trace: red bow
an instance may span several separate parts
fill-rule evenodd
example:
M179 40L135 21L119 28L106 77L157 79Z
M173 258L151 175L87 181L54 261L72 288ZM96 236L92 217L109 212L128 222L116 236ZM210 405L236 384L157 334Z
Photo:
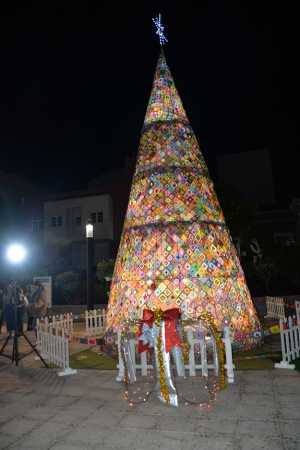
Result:
M180 310L176 308L167 310L162 313L161 319L165 321L165 348L167 353L174 347L180 347L181 343L180 339L177 333L176 324L177 319L180 317ZM151 329L154 322L154 312L147 309L143 311L143 318L141 322L139 327L138 336L142 336L142 329L144 324L147 324ZM146 351L150 351L149 344L145 344L139 339L138 345L138 349L139 353Z

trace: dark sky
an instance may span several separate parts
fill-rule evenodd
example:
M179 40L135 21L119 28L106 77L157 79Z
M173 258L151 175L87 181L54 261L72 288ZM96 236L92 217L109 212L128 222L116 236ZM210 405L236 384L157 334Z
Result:
M283 195L300 194L296 158L299 147L299 91L300 75L298 67L300 37L297 12L281 1L279 9L273 2L237 2L225 1L200 1L196 9L183 2L157 10L156 3L142 2L142 6L125 9L112 2L112 7L101 7L99 1L65 2L22 2L23 7L1 6L0 71L1 94L0 99L0 170L22 174L41 184L62 190L83 187L88 180L108 168L121 166L126 154L135 154L149 96L159 49L151 19L158 11L162 12L169 42L165 49L168 62L192 126L196 133L211 172L214 177L215 155L269 147L274 164L274 173L278 191Z

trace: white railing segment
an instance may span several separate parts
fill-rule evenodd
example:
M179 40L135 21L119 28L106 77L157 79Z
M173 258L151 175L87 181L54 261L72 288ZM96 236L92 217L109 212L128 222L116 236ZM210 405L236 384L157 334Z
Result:
M283 319L285 318L284 299L280 297L273 297L267 296L266 299L266 303L267 313L265 317L266 318Z
M55 334L62 334L66 335L70 338L72 338L74 326L73 323L73 317L72 313L67 313L63 314L50 316L46 316L40 319L37 319L37 327L45 327L47 330L50 325L54 331Z
M189 350L189 357L188 364L185 365L185 369L189 374L191 376L196 376L196 372L200 370L203 376L208 376L208 369L212 369L217 375L219 371L219 364L215 340L200 333L196 337L190 326L187 330L187 337L190 349ZM138 341L136 338L129 340L131 355L135 371L140 370L142 376L146 376L149 370L153 369L153 365L147 361L147 352L140 353L140 360L138 363L136 356L138 354L137 349ZM228 383L234 383L234 367L232 355L232 350L229 327L225 327L223 341L225 348L225 355L226 361L225 368L226 370ZM122 381L124 378L125 370L121 354L121 335L119 331L118 336L118 349L119 357L117 381ZM197 362L195 347L200 347L200 362ZM212 361L208 364L208 353L209 347L212 351Z
M45 323L40 323L37 327L37 348L41 354L42 357L50 364L54 364L63 370L57 373L60 376L72 375L77 373L77 370L70 368L69 359L69 337L65 335L64 330L54 327L50 324L46 325Z
M87 336L90 336L103 335L105 331L106 321L106 310L104 309L97 309L92 310L89 310L85 311L85 324L86 332Z
M275 363L275 368L283 368L294 369L295 365L291 362L300 357L300 302L296 300L295 304L296 312L296 316L290 317L287 319L280 319L280 331L281 345L282 359L280 363Z

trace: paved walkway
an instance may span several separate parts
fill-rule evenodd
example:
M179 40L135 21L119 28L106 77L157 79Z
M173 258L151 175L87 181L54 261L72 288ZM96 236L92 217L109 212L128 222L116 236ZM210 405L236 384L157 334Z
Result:
M244 450L276 449L293 450L300 449L300 373L280 370L237 372L236 383L220 393L217 401L210 412L183 405L178 409L165 406L152 397L147 403L131 408L126 401L122 400L122 387L114 381L115 375L114 371L103 371L81 370L77 375L66 378L58 378L54 369L17 368L0 364L0 449L74 450L97 449L140 450L144 449L179 450L217 449Z

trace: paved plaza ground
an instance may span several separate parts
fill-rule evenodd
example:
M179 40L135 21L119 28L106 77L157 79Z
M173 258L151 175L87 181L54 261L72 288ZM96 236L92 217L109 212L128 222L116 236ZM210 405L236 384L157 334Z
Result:
M131 408L122 397L122 386L114 381L116 375L115 371L80 370L77 375L69 377L58 377L55 369L16 367L0 361L0 449L60 450L101 449L140 450L144 449L179 450L214 449L249 450L272 449L291 450L300 449L300 374L294 371L282 370L256 371L236 371L236 383L219 393L217 401L210 411L183 405L179 409L165 406L153 397L146 403Z

